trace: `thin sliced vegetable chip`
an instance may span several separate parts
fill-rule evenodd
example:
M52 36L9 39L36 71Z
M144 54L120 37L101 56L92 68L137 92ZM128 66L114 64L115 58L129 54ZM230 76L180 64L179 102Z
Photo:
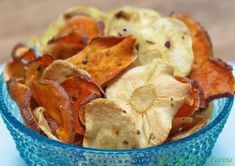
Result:
M99 22L92 18L86 15L82 14L79 14L72 16L67 22L65 26L61 29L60 30L58 34L60 37L60 35L64 35L68 34L72 32L79 32L87 37L88 41L89 41L96 37L101 36L103 35L104 27L102 27L101 22Z
M35 131L39 133L41 133L41 130L38 125L33 113L33 109L35 108L36 104L35 100L33 98L33 93L32 91L28 91L26 95L24 96L24 100L22 106L20 110L21 110L22 118L23 116L24 121L28 127Z
M183 83L177 80L172 76L173 72L173 68L169 64L164 61L160 59L155 59L152 63L142 66L135 67L125 73L117 80L111 85L107 87L106 91L106 95L107 99L114 101L116 104L126 111L128 115L132 118L135 123L135 127L138 132L138 138L137 136L138 143L137 148L140 148L154 146L161 144L166 140L171 129L172 121L175 115L175 114L184 103L191 104L193 103L193 98L190 90L191 88L190 83Z
M25 67L25 81L26 85L30 87L31 86L31 82L35 80L38 80L40 78L43 71L46 67L54 61L54 60L50 55L46 54L38 58L34 61L29 64Z
M96 37L103 36L104 27L102 23L103 22L98 22L94 19L86 15L82 14L78 14L71 17L66 23L65 26L61 28L58 34L51 40L48 43L47 51L57 59L66 59L74 55L82 50L88 43L91 40Z
M35 101L33 99L33 95L32 90L31 90L26 86L24 84L20 83L15 80L12 79L7 82L8 90L11 96L16 102L17 103L24 121L27 126L33 130L39 133L41 133L41 131L37 124L37 122L34 116L32 111L33 109L36 105Z
M86 38L88 38L80 33L70 32L72 33L66 34L68 35L59 36L54 38L48 42L47 51L49 53L56 59L66 59L74 55L79 52L85 47L87 43Z
M36 120L37 120L37 124L38 126L48 138L52 138L51 139L59 141L55 135L53 135L52 131L44 115L44 114L47 110L43 107L38 107L34 109L33 112L34 115Z
M169 135L168 142L171 141L176 141L184 138L193 134L198 131L206 125L207 121L207 119L205 117L201 116L196 116L194 117L187 117L175 118L173 121L172 129Z
M19 107L20 108L22 107L24 99L24 96L28 93L30 92L27 92L31 90L30 89L22 83L17 82L15 79L12 79L8 81L7 84L8 90L12 98L15 100Z
M183 83L190 83L191 85L191 93L193 96L193 104L191 105L185 103L177 112L175 116L176 117L181 117L192 116L195 112L206 108L206 103L204 94L202 89L198 83L197 82L185 77L175 77L177 80Z
M135 27L139 30L148 26L150 26L150 24L160 18L161 18L161 15L155 10L139 8L135 7L125 6L124 7L117 9L107 14L107 19L105 31L107 35L119 35L118 29L122 29L122 30L129 27Z
M105 99L97 99L92 101L85 106L85 121L86 131L85 136L83 142L83 147L88 147L106 149L128 149L136 147L136 131L133 124L131 120L124 111L113 102L109 100Z
M37 58L37 56L34 50L31 48L25 45L21 44L17 44L14 48L12 52L12 57L13 59L17 59L18 60L24 64L27 64L33 61Z
M90 75L85 71L76 67L76 66L70 63L63 60L56 60L52 63L43 71L42 76L43 79L53 80L60 84L64 82L68 77L76 75L82 75L90 77Z
M61 85L66 91L68 94L70 98L70 101L72 109L74 120L74 124L75 132L83 135L85 131L84 125L81 122L79 116L80 107L83 102L86 102L102 96L103 90L99 87L100 86L96 83L90 78L86 76L80 75L74 75L63 82Z
M100 85L93 80L91 78L86 71L84 71L69 63L65 61L61 60L56 60L49 66L45 70L43 73L42 78L55 81L58 83L65 89L69 96L73 114L74 120L74 124L75 132L82 135L84 134L84 126L80 121L79 115L80 109L80 105L96 98L103 96L104 93Z
M219 59L211 58L210 59L203 63L200 68L194 69L191 73L189 77L193 80L197 81L203 90L207 102L211 101L213 99L228 96L233 95L235 91L235 83L232 72L232 67L230 66L226 63Z
M78 54L68 59L67 62L74 64L78 68L85 70L90 74L92 78L102 85L105 85L109 81L113 79L125 69L134 62L137 57L134 51L135 39L131 36L126 37L100 37L93 39L89 45L82 51Z
M5 81L9 81L11 79L15 79L19 81L22 80L20 81L24 81L24 64L23 64L18 60L16 59L11 62L9 62L5 65L3 73L3 77Z
M206 30L198 23L189 16L188 15L183 13L179 13L175 12L176 13L172 13L172 17L176 18L180 20L185 23L189 30L191 34L192 38L194 55L195 56L194 61L193 68L198 67L204 63L210 56L211 58L213 54L213 50L211 41L209 36Z
M34 97L38 104L48 110L48 114L51 118L55 120L59 126L57 130L57 134L58 138L59 139L64 142L71 143L74 141L73 120L72 114L71 107L68 94L66 92L59 84L51 80L45 80L41 80L32 82L32 89L34 93Z
M47 45L49 40L50 40L54 37L58 36L59 32L67 25L69 27L67 24L68 21L75 16L82 15L90 18L89 19L95 19L97 23L97 25L96 25L93 23L88 27L92 27L93 24L94 25L99 27L96 27L100 30L102 30L100 21L104 21L105 23L105 19L106 17L104 13L100 11L93 7L85 6L82 6L78 7L74 7L69 9L64 13L59 16L56 20L52 22L43 35L39 40L40 41L42 50L44 50ZM69 31L72 30L74 28L65 28L69 30ZM76 23L76 20L79 20L77 19L73 19L74 21L71 21ZM62 32L59 34L63 36L64 35ZM81 22L78 24L81 25ZM94 22L95 21L90 21L93 22ZM69 32L66 30L67 32L65 33ZM91 29L86 29L89 30Z

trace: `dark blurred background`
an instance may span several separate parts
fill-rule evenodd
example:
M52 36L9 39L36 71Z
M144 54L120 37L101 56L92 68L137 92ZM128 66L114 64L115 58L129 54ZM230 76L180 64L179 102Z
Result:
M230 61L235 61L235 0L0 0L0 63L2 63L9 59L11 50L14 45L19 42L24 42L29 38L33 36L37 36L42 34L50 22L54 20L57 16L59 14L68 8L73 6L77 6L83 4L95 6L102 10L107 11L125 5L130 5L155 9L164 15L168 15L173 11L177 11L186 12L201 23L208 31L211 37L213 44L215 56Z

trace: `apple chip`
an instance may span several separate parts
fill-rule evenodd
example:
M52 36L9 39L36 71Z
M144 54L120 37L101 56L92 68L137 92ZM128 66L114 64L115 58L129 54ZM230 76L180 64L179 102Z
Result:
M71 107L68 94L66 92L63 87L62 87L57 83L51 80L44 80L42 79L38 81L33 81L31 86L34 93L34 97L38 104L46 109L49 116L56 121L59 126L57 130L57 133L58 139L64 142L71 143L74 141L73 120L72 114Z
M34 116L37 121L37 123L38 127L42 130L47 137L52 139L55 140L60 141L55 137L57 136L53 135L52 131L43 113L47 111L46 110L44 107L38 107L34 109L33 112Z
M197 111L202 110L206 108L206 103L204 94L202 89L199 84L195 81L185 77L175 77L177 80L183 83L190 83L191 85L191 93L193 96L194 102L193 100L193 105L186 104L186 103L178 110L175 116L176 117L182 117L191 116Z
M207 124L207 119L205 117L201 116L196 116L194 117L186 117L174 118L172 126L172 129L169 135L169 137L167 141L176 141L182 139L191 135L198 131L202 128Z
M175 114L180 107L185 103L192 105L193 103L193 98L191 92L191 87L189 83L182 83L178 81L172 76L174 70L166 63L160 59L155 59L152 63L143 66L139 66L131 69L124 74L117 80L111 85L107 87L106 91L106 95L107 99L114 101L118 105L127 112L128 115L132 118L135 123L136 130L138 134L138 148L158 145L162 143L166 140L171 129L172 121Z
M85 136L83 142L83 147L88 147L104 149L129 149L136 148L136 131L133 123L124 110L119 107L113 102L106 99L97 99L92 101L85 106L85 123L86 129Z
M205 62L198 68L194 69L190 75L190 79L197 81L203 90L207 102L211 101L213 99L228 96L233 95L235 91L235 83L234 78L232 72L232 67L230 66L225 62L219 59L211 58Z
M90 74L93 79L103 86L113 79L119 74L123 71L134 62L137 56L134 52L134 48L135 40L131 35L127 37L99 37L94 39L89 43L87 47L78 54L66 60L68 62L74 65L78 68L85 70Z
M208 60L208 58L213 56L213 50L211 41L209 36L206 30L198 23L190 17L187 15L183 13L181 13L175 12L177 13L172 13L172 17L176 18L182 21L188 28L191 34L192 38L193 47L194 57L194 61L193 66L194 68L199 67L207 60Z
M34 61L30 63L27 66L26 64L25 71L25 82L27 86L31 87L31 82L40 78L43 71L46 67L54 61L54 60L50 55L46 54L38 58Z

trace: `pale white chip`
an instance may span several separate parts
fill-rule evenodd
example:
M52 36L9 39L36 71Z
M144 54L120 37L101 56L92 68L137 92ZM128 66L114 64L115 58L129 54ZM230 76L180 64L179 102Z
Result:
M113 102L106 99L97 99L92 101L85 106L85 128L86 126L85 136L83 142L83 147L88 147L104 149L129 149L136 148L136 132L135 127L133 123L126 112L118 106Z
M44 107L38 107L34 109L33 112L35 118L37 122L38 127L42 130L47 137L57 141L61 141L54 135L53 135L52 131L43 113L47 111L46 110Z
M73 76L77 74L78 75L84 75L90 77L90 76L87 72L83 70L78 68L72 64L63 60L55 60L43 71L42 76L43 79L53 80L60 84L61 83L65 81L68 77Z
M154 10L141 8L126 6L123 7L115 10L109 13L108 12L107 19L105 33L108 35L119 35L119 30L121 27L123 32L127 31L124 29L130 27L128 26L134 27L138 29L145 27L161 17L161 16L158 12Z
M137 148L147 147L162 144L167 138L172 126L172 121L174 116L177 111L185 102L189 102L189 104L193 100L190 89L190 84L186 83L182 83L176 80L172 75L173 69L166 63L160 59L155 59L150 64L142 66L135 67L131 69L124 74L117 80L111 85L107 87L106 91L106 95L107 99L114 101L118 105L123 109L124 109L134 122L135 127L138 132L138 137L136 137L138 142Z
M147 36L146 32L147 34L148 32L149 40L150 40L154 42L157 49L160 53L162 56L162 58L166 60L173 66L174 70L174 75L179 76L186 76L191 72L193 60L194 60L194 56L192 46L192 41L190 33L186 25L182 22L177 19L173 18L169 18L165 17L167 18L162 18L158 20L152 24L152 34L150 31L146 31L143 36Z
M184 23L177 19L168 17L162 17L151 17L151 21L146 22L142 24L142 21L137 19L133 22L113 19L110 24L110 27L107 33L109 35L122 35L120 36L132 35L137 38L136 47L138 57L135 65L144 65L150 62L156 58L161 58L165 60L173 67L175 76L187 76L191 72L194 56L192 46L192 41L190 33L187 27ZM152 20L153 18L156 20Z

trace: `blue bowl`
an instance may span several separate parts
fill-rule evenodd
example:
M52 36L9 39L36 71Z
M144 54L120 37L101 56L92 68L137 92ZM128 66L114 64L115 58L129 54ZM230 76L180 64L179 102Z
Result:
M16 144L16 146L22 158L30 165L40 165L44 166L49 165L61 165L65 166L70 165L134 165L172 165L174 166L179 165L202 166L210 155L215 143L225 124L231 110L234 98L233 96L226 98L222 98L213 102L214 110L210 122L201 130L181 140L153 147L133 150L106 150L87 148L80 147L59 142L49 139L48 138L38 134L25 126L20 114L18 107L9 95L4 81L1 76L0 81L0 110L2 117Z

